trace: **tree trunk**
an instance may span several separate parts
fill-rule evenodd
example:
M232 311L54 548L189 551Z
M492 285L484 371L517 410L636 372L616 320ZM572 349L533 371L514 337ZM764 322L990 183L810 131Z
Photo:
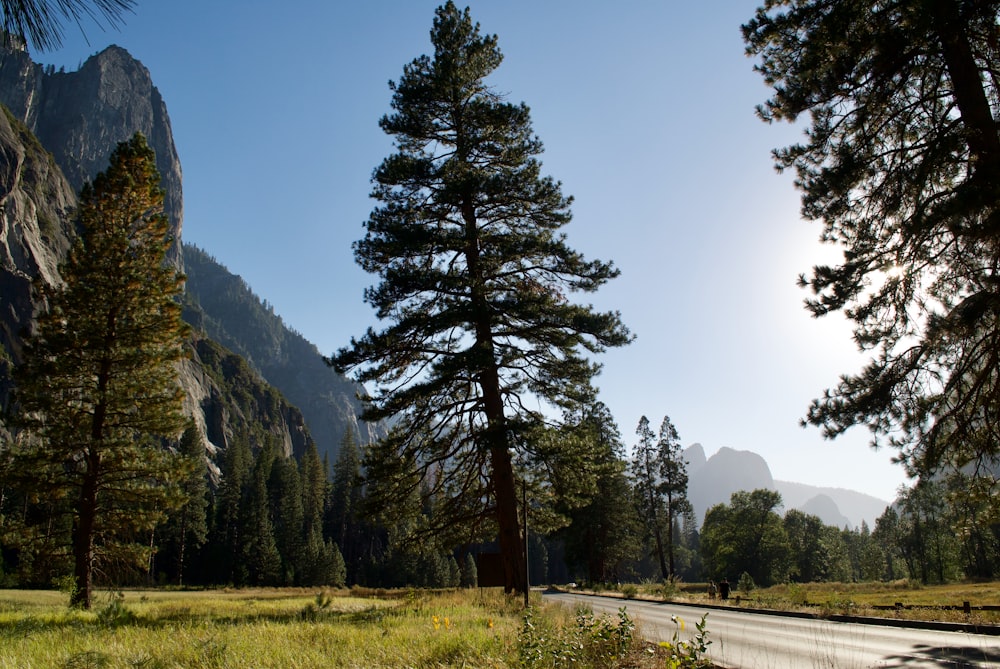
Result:
M506 446L493 445L490 449L493 474L493 482L499 530L499 542L504 575L506 593L516 592L522 594L527 592L524 551L518 518L516 489L510 453Z
M96 477L93 467L85 476L82 487L73 542L75 588L70 601L71 606L90 609L92 597L92 580L94 553L94 532L97 504L97 490Z
M471 298L474 309L475 346L478 351L478 381L483 397L483 407L488 427L483 434L484 446L490 451L492 484L495 499L501 560L504 572L505 592L526 594L528 590L524 548L518 516L516 484L514 478L498 370L496 364L490 308L484 290L484 281L480 264L480 250L475 209L471 195L463 199L462 214L466 227L466 244L465 253L471 285Z
M673 532L674 512L673 502L668 497L667 518L667 547L668 553L669 579L673 580L675 573L674 530Z

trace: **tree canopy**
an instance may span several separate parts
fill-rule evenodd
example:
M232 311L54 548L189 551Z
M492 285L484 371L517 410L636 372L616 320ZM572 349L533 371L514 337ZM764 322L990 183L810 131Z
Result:
M431 34L434 57L424 55L407 64L399 81L392 83L392 112L379 121L383 130L394 137L398 150L375 169L373 197L379 203L366 222L367 235L353 246L357 263L382 281L365 291L365 299L389 325L381 333L371 329L329 360L342 371L355 369L358 381L375 383L365 420L402 416L394 435L383 446L384 459L447 472L469 508L485 509L497 525L508 590L525 588L512 455L531 456L529 431L545 420L544 406L567 410L594 397L591 381L600 368L586 356L632 340L616 312L602 313L570 301L570 293L594 291L619 273L610 262L588 261L569 247L560 229L570 221L570 201L552 178L541 176L541 141L532 134L528 106L511 104L483 81L503 60L495 36L482 35L468 13L450 2L437 9Z
M1000 441L1000 244L1000 71L998 67L998 1L920 0L909 2L830 2L826 0L769 0L743 28L748 54L759 57L757 68L775 93L758 111L764 121L794 121L809 113L806 141L774 152L778 169L795 168L804 217L823 222L822 240L843 246L843 262L834 266L818 266L800 280L815 293L807 306L817 317L839 311L855 323L854 340L873 357L860 373L844 375L836 386L814 401L805 419L833 437L856 425L867 425L875 443L894 446L911 474L931 473L944 467L983 467L996 458Z

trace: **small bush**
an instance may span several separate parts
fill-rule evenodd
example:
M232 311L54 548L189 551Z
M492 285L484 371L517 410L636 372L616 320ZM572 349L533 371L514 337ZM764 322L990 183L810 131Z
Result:
M540 615L533 606L524 616L519 642L519 666L536 669L551 668L573 665L584 667L619 667L635 648L635 624L628 615L624 606L619 610L617 623L607 616L596 616L585 610L578 611L575 620L575 626L560 626L550 617Z
M668 642L661 642L660 646L670 652L666 664L667 669L699 669L713 667L711 661L704 657L707 650L712 641L708 639L709 633L707 629L707 612L696 625L697 633L690 641L680 641L679 634L684 628L685 622L680 618L672 615L672 620L676 626L672 640Z
M748 572L744 571L741 575L736 588L745 596L747 596L757 587L752 577Z
M117 627L135 623L137 619L136 614L124 605L124 594L120 592L110 593L108 603L97 612L97 620L103 625L109 627Z

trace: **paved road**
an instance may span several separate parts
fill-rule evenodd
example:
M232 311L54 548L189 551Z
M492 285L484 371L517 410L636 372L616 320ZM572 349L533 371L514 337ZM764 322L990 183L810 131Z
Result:
M562 602L570 606L589 605L595 613L616 613L623 604L646 638L652 641L671 640L676 626L670 615L681 616L688 623L680 638L685 639L695 632L695 624L707 611L709 638L713 641L708 654L718 665L732 669L842 669L895 668L899 669L952 668L1000 668L1000 637L956 632L948 632L753 614L743 612L650 602L547 592L544 599Z

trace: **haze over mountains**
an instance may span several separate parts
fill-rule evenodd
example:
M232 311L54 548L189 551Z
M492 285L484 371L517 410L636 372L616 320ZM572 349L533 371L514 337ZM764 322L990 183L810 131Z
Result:
M825 524L842 528L846 526L857 529L864 521L870 528L890 503L867 494L846 489L818 487L799 483L774 480L768 464L761 455L750 451L723 447L707 459L702 444L696 443L684 450L684 458L688 463L689 486L688 495L699 521L703 520L705 512L715 504L728 503L732 493L741 490L767 489L776 490L781 494L784 504L784 511L794 508L821 518Z
M167 195L167 209L177 242L175 259L188 272L186 319L195 326L191 360L182 376L188 395L187 410L201 429L209 455L214 456L234 438L247 438L257 446L263 438L278 438L287 454L300 454L311 440L332 462L344 434L350 432L362 443L378 436L381 428L358 422L360 386L327 368L317 347L286 325L272 307L261 300L247 283L214 260L211 251L181 244L183 205L180 158L174 146L167 109L146 68L122 48L110 47L86 60L77 72L55 72L33 62L24 50L4 51L0 79L0 101L11 111L0 118L0 199L7 203L0 213L0 287L3 305L0 321L0 404L5 403L9 385L6 357L16 363L21 352L20 334L37 308L30 290L30 279L40 274L48 281L57 281L57 268L74 234L70 217L79 187L103 168L116 144L141 130L156 152ZM773 480L767 461L753 452L723 448L709 458L698 443L684 452L689 463L689 496L700 519L711 505L727 501L734 490L775 489L782 494L786 508L799 508L839 527L874 523L888 502L856 492Z

